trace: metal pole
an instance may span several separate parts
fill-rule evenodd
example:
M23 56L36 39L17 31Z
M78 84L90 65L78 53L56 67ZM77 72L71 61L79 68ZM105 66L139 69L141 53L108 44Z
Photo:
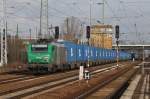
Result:
M1 62L0 66L4 65L3 64L3 32L1 32ZM3 30L2 28L1 31Z
M91 22L92 14L91 16L92 10L92 0L90 0L90 28L91 26Z
M47 13L47 17L46 15L47 19L47 25L46 23L47 29L47 34L48 35L48 30L49 24L48 20L49 22L48 17L48 0L47 1L46 5ZM49 37L47 36L48 37L49 40Z
M30 37L30 42L31 40L31 28L29 29Z
M36 40L38 37L38 30L36 26Z
M1 61L0 65L2 66L7 64L7 21L6 8L6 0L3 0L2 3L2 17L3 19L1 23L3 23L0 25L2 25L1 29L2 27L1 32Z
M144 48L144 44L143 46L143 62L145 62L145 57Z
M105 30L102 34L102 47L104 50L105 45L104 47L104 37L105 35L104 34Z
M119 66L119 46L118 48L119 42L119 33L120 29L119 31L119 25L116 25L115 28L116 32L115 39L116 37L117 50L117 58L116 56L117 60L117 69Z
M89 53L90 55L90 51L89 44L90 46L89 41L89 37L88 40L88 68L90 67L90 63L89 60L90 56Z
M102 24L104 24L105 18L104 20L105 15L104 11L105 13L104 9L105 11L104 7L105 9L105 1L103 0L103 10L102 8L103 12L102 10L103 14L102 18L103 18Z
M119 49L118 45L119 43L118 38L117 41L117 69L119 65Z
M119 65L118 66L119 63L119 54L118 56L119 52L118 45L117 43L117 68ZM118 41L118 40L117 39L117 41Z
M144 40L143 43L143 64L142 73L143 75L145 71L143 70L145 70L144 67L145 58L144 47Z
M41 30L42 26L42 0L41 0L41 4L40 15L40 31L38 35L39 40L41 37L42 39L41 35L42 37L42 28Z
M18 23L17 25L17 29L16 36L18 39L18 34L19 30L18 32L19 28L18 30Z
M7 51L7 31L8 29L7 24L7 20L6 22L6 26L5 39L5 64L9 63L8 62Z
M87 64L89 69L90 65L89 59L91 57L89 56L90 52L89 45L90 45L89 42L89 37L88 40L88 64ZM91 28L91 24L92 24L91 20L92 14L91 16L92 10L92 6L91 8L92 4L92 0L90 0L90 28ZM91 30L92 29L90 29L90 30Z
M68 16L66 20L67 28L67 34L70 33L69 26L69 21Z
M87 41L88 45L87 43L88 47L87 55L88 57L88 62L87 67L88 69L84 71L84 76L88 76L89 76L89 72L90 62L90 49L89 44L90 46L89 42L90 38L88 36L88 43ZM92 0L90 0L90 33L91 31L91 23L92 25L91 20L91 10L92 12L91 8ZM85 77L86 78L86 82L88 85L89 87L89 79L88 79ZM87 73L88 73L88 74L87 75Z

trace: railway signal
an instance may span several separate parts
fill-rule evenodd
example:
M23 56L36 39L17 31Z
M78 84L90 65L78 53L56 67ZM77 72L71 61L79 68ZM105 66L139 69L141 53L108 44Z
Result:
M120 30L119 29L119 25L116 25L115 28L116 32L115 37L117 40L119 38L119 34Z
M90 38L90 31L91 33L90 29L91 31L90 26L87 26L86 29L86 38L90 39L88 38Z
M57 25L55 28L55 39L58 39L59 37L59 27Z
M89 56L90 52L89 46L88 49L88 65L87 63L88 69L87 68L84 72L84 80L85 78L87 85L88 83L88 82L90 78L90 71L88 70L90 65L89 58L90 60L90 54ZM89 27L91 26L91 21L90 23L90 26L89 26L86 27L86 36L88 40L88 46L90 45L89 40L90 39L91 27Z
M84 70L84 66L81 65L79 71L79 80L83 80L83 77L86 81L87 79L87 83L90 78L89 73L91 73L87 70ZM90 35L91 31L90 26L86 26L86 37L88 40L88 46L89 44ZM89 66L89 54L88 56L88 68ZM88 47L88 51L89 53L89 49Z
M119 46L118 48L119 42L119 36L120 30L119 29L119 25L117 25L116 24L115 29L116 34L115 35L117 47L117 68L119 65Z

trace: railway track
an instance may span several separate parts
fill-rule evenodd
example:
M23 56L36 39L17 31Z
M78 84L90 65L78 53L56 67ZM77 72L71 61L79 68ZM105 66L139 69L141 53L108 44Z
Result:
M54 88L53 90L51 89L50 89L46 91L44 91L40 93L35 94L30 96L24 97L24 99L50 99L48 98L55 99L71 99L77 97L77 99L79 98L83 99L85 94L85 92L87 92L91 90L93 90L93 88L99 84L101 84L105 82L107 80L111 78L114 78L115 80L114 76L116 76L120 74L121 73L123 74L130 70L132 68L133 64L130 63L130 64L123 66L121 67L123 68L116 69L116 68L111 70L111 72L108 70L103 71L105 72L100 72L92 76L93 79L89 80L89 84L88 85L85 81L81 81L81 83L77 82L79 81L74 82L69 85L70 84L67 84L61 87ZM81 97L79 96L82 95Z
M145 68L146 68L144 72L141 73L143 74L138 74L142 77L139 79L139 81L134 92L132 96L132 99L150 99L150 62L145 62ZM141 66L143 66L142 64Z
M6 87L1 89L1 85L0 88L0 98L5 98L3 99L10 98L19 98L24 97L30 95L34 93L40 92L49 89L47 90L52 90L53 87L53 89L64 86L63 84L67 84L72 83L78 80L78 75L77 77L78 72L76 70L76 74L73 70L74 74L70 76L64 77L57 79L53 80L55 79L52 80L52 79L43 83L35 84L31 86L32 85L28 86L20 87L12 89L13 88L9 89ZM94 75L101 72L104 72L116 67L117 66L113 66L103 69L101 69L97 70L97 69L92 72L92 75ZM34 80L36 79L30 79L28 80L23 80L23 82L22 83L27 81L29 83L30 80L30 83ZM4 85L7 86L11 86L12 84L8 85ZM40 78L39 78L35 78L38 79L39 82ZM68 74L70 74L69 72Z
M149 85L150 81L150 75L148 73L146 76L145 74L143 85L141 85L142 87L140 91L141 95L140 93L139 99L149 99L150 97L150 90L149 92L150 88L149 90L150 84Z
M25 72L21 73L21 70L20 72L16 71L18 72L15 71L6 73L0 75L0 85L3 84L15 82L28 79L34 78L37 77L33 75L29 75L29 73Z
M112 76L106 77L108 78L101 83L97 85L91 89L83 93L77 97L75 98L78 99L82 99L88 97L86 96L90 96L93 92L97 92L98 89L100 89L113 81L120 77L125 73L129 70L128 69L124 69L126 70L121 71L116 74ZM92 99L92 96L91 98L87 98L88 99ZM94 98L94 97L93 96L93 98Z
M0 84L5 84L19 81L30 79L37 78L34 76L20 76L18 77L17 77L9 79L2 80L1 79Z
M3 81L7 80L14 79L21 77L24 77L26 75L16 75L4 74L6 75L1 75L0 78L0 82Z
M97 87L96 85L97 89L96 88L94 92L94 89L92 93L92 90L91 93L87 93L85 96L85 99L101 98L102 99L132 99L128 97L124 98L120 98L125 90L126 90L128 86L130 81L131 81L131 77L132 79L138 71L138 70L137 66L136 68L126 71L123 71L126 73L121 72L123 73L120 75L118 73L118 78L116 74L116 78L112 77L110 80L110 78L102 83L104 85L99 84ZM131 93L131 89L130 88L129 93ZM132 88L133 90L133 87Z
M133 99L150 99L150 75L141 75L143 76L139 75L137 76L141 76L137 79L140 81L136 82L137 83L135 87L135 88L131 94L131 91L133 90L130 90L130 95L128 91L128 89L125 94L127 94L120 99L126 99L126 97L131 97ZM134 85L132 85L132 89L133 88Z

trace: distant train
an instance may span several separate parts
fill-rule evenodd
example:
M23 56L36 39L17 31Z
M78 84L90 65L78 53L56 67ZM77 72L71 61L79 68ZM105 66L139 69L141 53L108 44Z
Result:
M116 61L117 53L115 50L99 48L94 47L86 45L76 44L72 42L66 41L56 41L58 42L48 43L33 43L28 45L27 49L27 53L28 69L33 72L55 72L58 70L62 70L60 71L67 70L77 68L82 65L83 66L87 67L88 62L90 66L98 65L101 64L114 62ZM128 60L132 58L131 54L126 52L120 51L119 52L119 60Z

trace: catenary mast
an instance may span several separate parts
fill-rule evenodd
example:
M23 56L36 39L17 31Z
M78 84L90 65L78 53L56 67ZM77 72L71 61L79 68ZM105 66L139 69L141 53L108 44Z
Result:
M3 0L2 3L2 16L1 27L0 31L1 35L1 59L0 66L2 66L6 65L8 60L7 55L7 24L6 11L6 0Z
M41 5L40 18L40 27L39 38L42 39L43 38L47 38L48 36L47 37L48 33L48 0L41 0Z

